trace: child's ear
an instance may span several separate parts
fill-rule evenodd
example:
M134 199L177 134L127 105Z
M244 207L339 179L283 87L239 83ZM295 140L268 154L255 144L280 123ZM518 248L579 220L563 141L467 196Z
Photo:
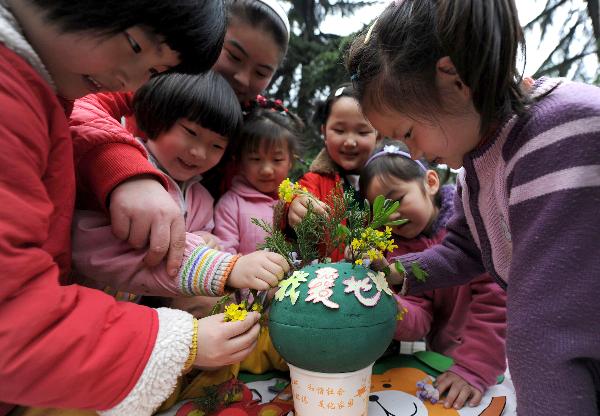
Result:
M321 124L320 129L320 131L323 137L323 141L324 140L326 139L325 130L325 125L323 124Z
M450 90L456 92L465 99L471 99L471 90L461 79L450 57L446 56L438 59L436 66L436 82L438 89L447 91Z
M426 191L428 195L432 196L436 195L439 190L440 186L440 182L439 177L436 171L431 169L426 171L425 178L425 185Z

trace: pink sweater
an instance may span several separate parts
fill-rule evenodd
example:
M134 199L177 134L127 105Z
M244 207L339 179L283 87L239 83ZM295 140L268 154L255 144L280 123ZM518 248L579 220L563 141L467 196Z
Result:
M273 208L278 200L275 196L265 194L257 190L244 178L238 175L233 180L231 189L222 196L215 207L215 223L214 234L221 239L223 250L233 253L246 254L257 250L257 245L263 242L267 233L251 222L252 217L261 219L271 225L273 221Z
M407 310L403 320L398 321L395 338L402 341L414 341L426 338L428 349L435 351L453 358L455 364L449 369L483 392L490 386L496 383L496 378L505 371L506 301L506 294L488 274L484 274L464 285L428 291L418 296L402 296L399 301ZM430 233L411 240L400 240L396 242L399 246L389 257L396 257L403 254L422 251L442 241L446 233L445 225L453 211L453 202L454 188L446 186L442 188L442 207Z
M141 295L172 296L182 296L181 280L168 275L164 262L153 268L146 267L143 259L146 253L146 249L134 249L125 241L119 240L112 234L110 220L104 212L83 210L77 210L73 221L73 265L82 284L104 290L108 286L112 289ZM168 176L169 184L169 193L180 206L184 214L187 234L184 260L189 259L195 249L205 242L196 232L211 232L214 225L213 218L213 199L209 193L199 182L200 178L195 177L180 185ZM155 166L160 167L150 154L149 159Z

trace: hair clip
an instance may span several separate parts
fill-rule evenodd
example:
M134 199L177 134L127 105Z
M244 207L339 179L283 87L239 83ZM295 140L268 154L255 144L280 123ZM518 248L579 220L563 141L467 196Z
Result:
M366 166L374 160L380 157L387 155L395 155L409 159L413 161L425 172L428 171L424 165L421 161L417 160L413 160L410 154L406 152L401 150L398 146L394 145L385 145L381 150L374 154L366 161L365 166Z
M337 89L334 94L334 97L337 97L343 94L345 87L341 87Z
M374 20L369 29L366 35L364 40L364 44L366 44L368 43L370 39L374 28L378 20L378 18Z

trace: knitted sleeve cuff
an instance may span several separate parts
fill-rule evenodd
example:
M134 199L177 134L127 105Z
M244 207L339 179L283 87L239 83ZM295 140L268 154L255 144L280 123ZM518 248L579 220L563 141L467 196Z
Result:
M221 251L214 250L206 246L199 246L185 260L181 268L178 276L181 293L190 296L222 296L225 291L225 283L235 263L240 256Z
M189 355L193 337L195 320L189 313L171 309L161 308L157 310L159 318L159 327L155 345L145 368L135 386L118 405L108 410L99 412L101 416L151 415L162 402L168 398L175 389L178 378L182 373L183 367Z

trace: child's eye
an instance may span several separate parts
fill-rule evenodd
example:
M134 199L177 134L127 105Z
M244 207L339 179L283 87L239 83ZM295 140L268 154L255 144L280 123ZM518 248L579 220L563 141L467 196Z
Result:
M230 59L236 62L241 62L241 58L240 58L228 51L228 55Z
M213 144L213 147L219 150L223 150L226 148L222 145L218 144Z
M344 130L340 129L332 129L335 133L339 134L343 134L344 132Z
M197 136L196 132L182 124L179 125L189 134L193 136Z
M358 133L360 134L358 135L365 136L369 135L373 132L371 131L363 131Z
M405 133L404 138L405 139L409 139L411 137L412 133L412 128L411 128Z
M138 54L142 52L142 48L141 47L137 42L128 32L124 32L124 33L129 44L131 48L135 54Z
M267 74L257 71L256 74L259 78L266 78L270 75L268 74Z

